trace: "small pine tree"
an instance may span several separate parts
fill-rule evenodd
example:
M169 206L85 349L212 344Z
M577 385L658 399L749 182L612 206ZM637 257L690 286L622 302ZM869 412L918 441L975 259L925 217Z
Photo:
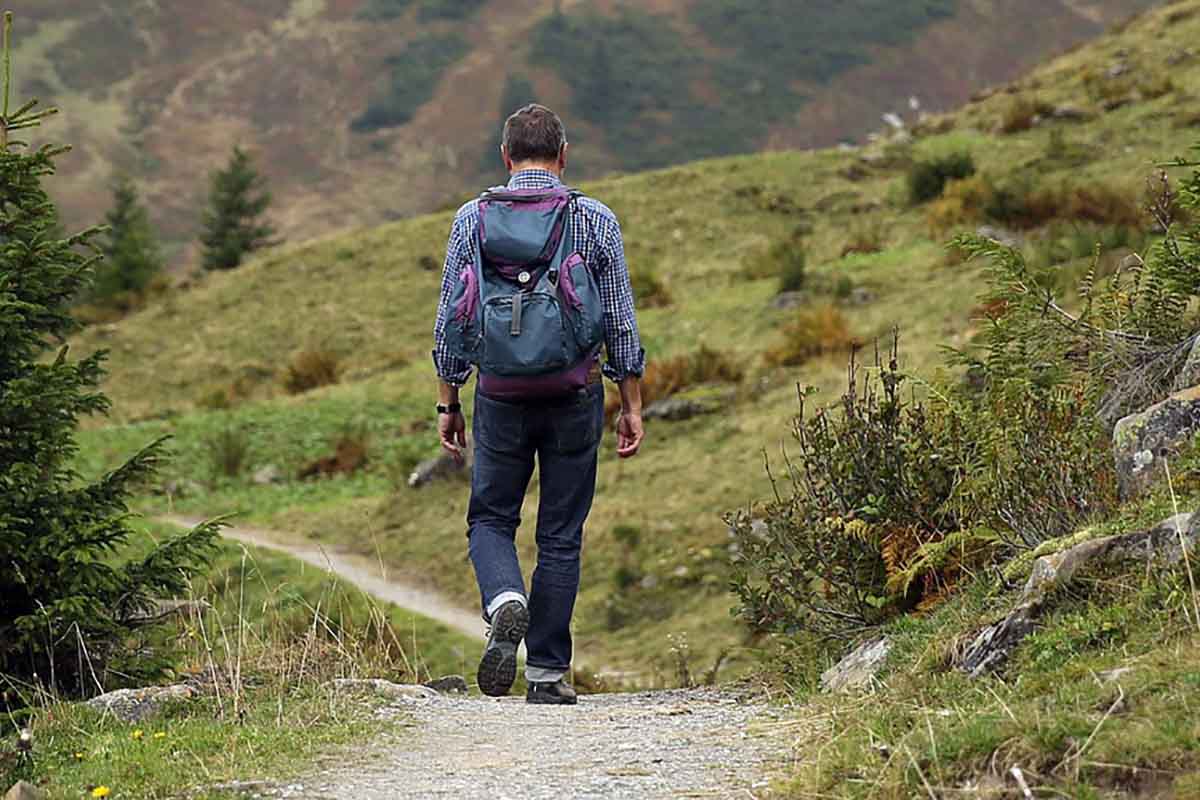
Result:
M255 169L251 157L239 147L235 146L227 166L213 173L210 178L209 204L204 214L201 240L203 247L203 267L209 270L227 270L237 268L249 252L274 244L275 229L262 219L271 201L271 196L265 187L265 178Z
M114 673L143 678L156 662L129 648L137 646L136 617L151 604L153 595L180 593L216 539L216 525L208 524L164 542L143 558L122 562L121 549L131 535L127 502L132 488L152 474L160 454L160 442L150 445L119 468L94 482L86 482L73 469L78 421L82 416L105 412L109 402L97 387L103 375L103 352L72 362L63 342L79 325L71 316L71 304L88 286L100 257L96 228L63 239L57 232L57 214L41 183L55 169L55 159L68 148L47 146L35 150L12 137L15 132L36 126L54 111L36 111L36 100L9 112L11 14L4 15L3 73L0 83L0 457L0 674L15 678L18 686L32 684L76 694L99 690ZM46 358L50 347L60 347L56 357Z
M106 216L107 229L101 247L105 262L98 267L92 293L94 299L102 302L112 300L120 295L142 292L162 268L162 259L147 212L140 202L135 185L128 176L116 176L113 181L113 206Z

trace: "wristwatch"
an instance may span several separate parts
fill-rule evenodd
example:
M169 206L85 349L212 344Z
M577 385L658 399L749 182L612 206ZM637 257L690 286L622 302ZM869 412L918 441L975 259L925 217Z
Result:
M455 414L461 412L462 408L460 403L455 402L448 405L437 404L436 409L438 414Z

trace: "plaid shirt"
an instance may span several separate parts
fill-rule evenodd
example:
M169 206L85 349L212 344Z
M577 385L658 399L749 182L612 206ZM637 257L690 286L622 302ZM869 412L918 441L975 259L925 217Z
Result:
M645 361L636 319L633 296L619 223L614 213L603 204L591 198L583 197L574 205L572 222L573 244L597 279L602 302L607 358L603 368L605 375L614 381L643 374ZM449 236L440 299L436 317L434 361L439 377L450 385L463 386L471 375L470 365L454 357L446 346L444 334L450 300L463 268L472 268L477 244L478 199L464 205L457 213ZM548 188L562 184L556 175L545 170L531 169L515 173L508 184L509 189Z

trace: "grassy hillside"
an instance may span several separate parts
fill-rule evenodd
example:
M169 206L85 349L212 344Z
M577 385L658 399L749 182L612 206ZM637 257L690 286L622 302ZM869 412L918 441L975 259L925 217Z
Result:
M978 325L978 265L961 263L940 244L955 230L1018 207L1044 215L1020 234L1031 257L1078 267L1101 237L1117 248L1146 242L1147 233L1127 224L1154 163L1187 149L1197 137L1193 100L1200 87L1200 61L1186 53L1200 30L1200 1L1187 0L1146 15L1117 34L1081 48L953 115L927 121L912 140L895 139L864 149L779 153L723 159L583 185L621 215L636 284L645 288L641 318L647 348L658 369L705 346L746 372L718 413L679 423L652 422L644 455L619 464L605 442L598 497L587 538L583 592L577 620L579 651L589 665L635 670L642 682L675 680L681 659L699 674L732 649L731 670L747 662L743 648L757 646L730 617L726 581L729 538L721 513L770 495L763 455L780 470L798 383L818 385L829 400L842 388L847 338L868 342L900 327L905 365L931 375L945 345L966 345ZM157 434L175 434L179 458L171 469L188 493L146 498L147 510L243 511L254 522L384 558L391 569L429 583L468 605L477 601L463 541L466 487L452 481L413 491L402 485L415 461L438 451L428 410L434 386L428 355L441 252L451 215L444 213L275 250L233 274L215 275L116 326L92 329L75 346L112 350L110 390L120 415L110 426L90 431L83 456L86 471L98 470ZM932 204L912 205L907 177L911 167L965 151L973 157L980 179L997 186L987 210L971 208L969 180ZM342 369L342 382L293 397L284 393L280 377L301 351L334 353ZM298 472L348 438L368 447L368 467L349 477L301 482ZM809 275L797 308L777 308L781 252L791 252L800 241L807 253ZM271 463L288 479L268 487L252 484L248 473ZM216 466L233 449L241 455L231 478ZM527 556L533 544L528 522L520 537Z
M886 111L901 111L915 94L930 108L952 108L980 87L1003 79L1153 3L1149 0L1012 0L1001 7L985 0L913 0L854 3L661 0L651 5L591 0L563 4L548 0L427 0L215 0L178 6L143 0L110 5L79 0L46 0L18 8L18 86L64 108L65 138L77 146L56 183L56 193L72 225L97 221L108 202L104 188L113 169L130 173L144 190L177 264L187 262L209 173L237 142L258 154L276 192L275 222L291 241L352 225L373 225L429 210L496 174L495 142L502 110L537 97L568 112L581 176L665 166L704 157L799 145L827 145L866 134Z

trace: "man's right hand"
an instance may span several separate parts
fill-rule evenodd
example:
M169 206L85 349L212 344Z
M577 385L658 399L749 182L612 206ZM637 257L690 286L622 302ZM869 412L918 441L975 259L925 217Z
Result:
M465 460L466 436L466 424L464 415L460 411L455 413L439 414L438 419L439 436L443 449L450 453L460 464Z
M617 455L623 459L631 458L637 455L644 438L644 432L641 414L622 411L619 417L617 425Z

